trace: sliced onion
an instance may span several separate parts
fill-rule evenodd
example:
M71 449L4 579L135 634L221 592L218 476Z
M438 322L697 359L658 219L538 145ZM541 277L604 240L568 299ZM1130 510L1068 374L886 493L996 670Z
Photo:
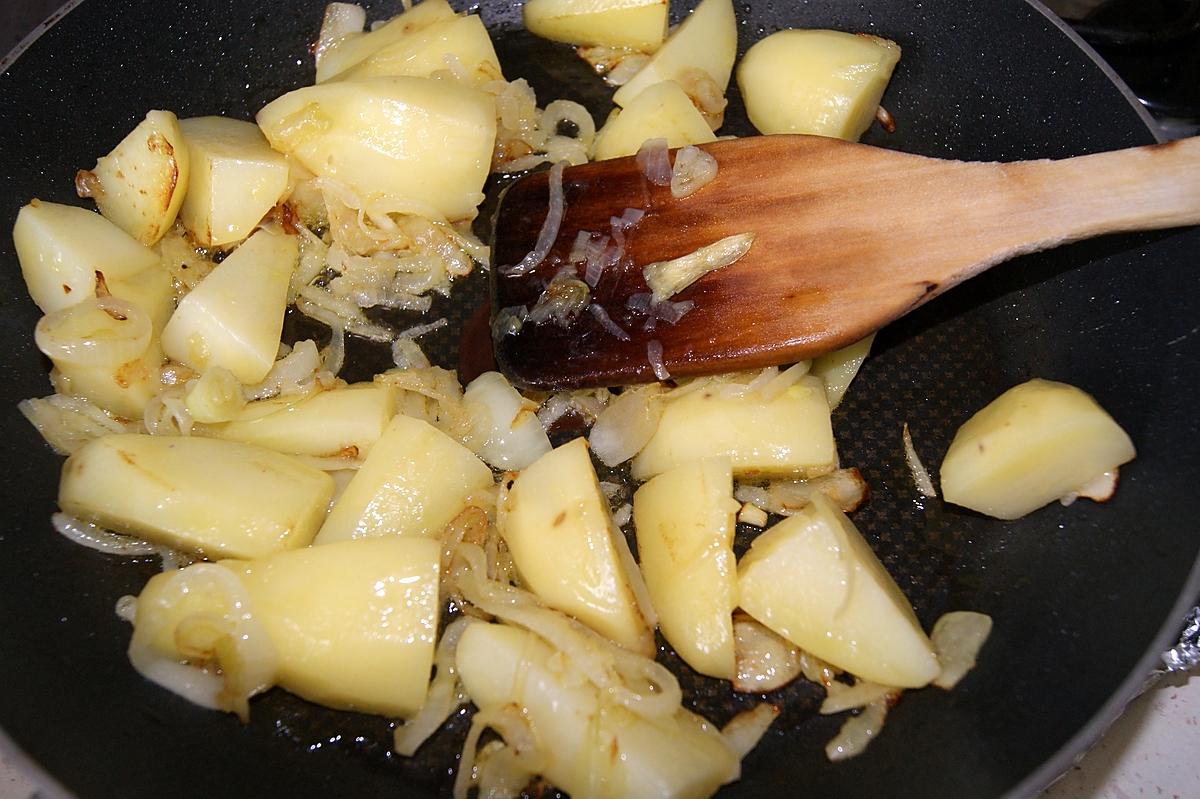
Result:
M759 388L759 394L765 402L770 402L801 380L809 371L811 367L811 361L801 361L776 375Z
M477 786L479 797L517 796L506 792L516 783L517 792L528 783L529 779L544 768L539 754L542 750L535 731L518 706L512 704L479 709L475 714L464 745L453 787L454 799L466 799ZM479 749L479 737L489 728L499 734L502 748L514 753L506 768L498 774L494 769L485 785L482 763L477 764L477 755L484 755ZM493 757L500 747L492 746L488 753Z
M588 306L588 310L596 319L604 330L619 340L624 341L629 341L631 337L628 333L613 321L605 309L600 305L593 302Z
M574 125L577 131L573 138L579 141L586 146L590 146L595 136L596 130L594 121L587 109L578 102L560 99L553 101L546 106L542 114L539 126L541 130L553 135L561 122L565 121Z
M826 475L805 480L778 480L769 482L765 487L741 484L735 488L735 498L741 502L749 502L772 513L783 515L793 515L808 505L815 493L822 493L847 513L856 509L865 499L868 487L857 468L837 469Z
M520 276L528 273L540 264L548 254L558 235L562 219L565 212L565 204L562 177L565 164L559 161L550 168L548 178L549 194L547 215L533 250L523 258L521 262L506 270L507 274Z
M659 186L668 186L671 181L671 166L667 139L663 138L647 139L639 149L636 155L636 161L642 173L651 184Z
M991 617L985 614L967 611L957 611L944 614L935 624L930 637L941 666L941 672L932 684L947 690L951 689L975 666L978 653L989 636L993 625Z
M561 327L568 327L585 307L589 304L591 296L589 285L575 277L574 267L565 267L552 279L528 313L526 320L537 325L550 320Z
M656 339L647 342L647 357L655 375L658 380L663 381L669 380L671 376L664 363L663 357L664 353L662 343Z
M716 159L708 153L692 145L687 145L677 152L670 182L672 196L676 198L685 198L695 193L715 179L718 171Z
M682 697L678 682L672 673L656 661L620 647L576 621L543 605L536 596L526 591L486 578L486 553L476 545L464 544L456 552L455 580L463 597L478 609L498 619L533 632L555 648L561 650L583 677L608 695L611 700L646 718L660 718L672 715L678 710ZM500 502L497 523L502 525Z
M937 497L936 490L928 472L916 452L907 422L903 426L902 437L906 462L918 491L926 497Z
M523 469L551 450L551 444L536 414L538 405L523 397L500 372L486 372L475 379L465 389L462 400L462 406L469 420L471 435L467 443L472 450L494 468L518 470Z
M781 711L771 704L764 703L737 714L722 728L721 733L726 743L737 756L739 760L743 758L753 750Z
M731 684L735 691L746 693L763 693L779 689L793 680L801 674L800 650L788 641L745 614L739 613L734 616L733 626L735 663L735 676Z
M1116 467L1111 470L1107 471L1087 483L1075 491L1068 493L1059 499L1062 506L1070 506L1076 499L1083 497L1099 502L1107 502L1114 494L1118 483L1119 471Z
M613 467L634 457L649 441L657 429L662 412L661 385L653 385L628 389L611 401L596 420L588 439L590 449L605 465Z
M138 557L158 554L159 548L150 542L107 530L92 523L83 521L58 511L50 516L53 528L67 539L94 550L109 554L133 557Z
M882 699L894 703L900 693L900 689L859 679L851 686L841 682L835 681L826 686L828 693L819 710L821 715L831 715L849 710L863 707Z
M883 699L870 703L860 714L847 719L840 731L824 748L829 760L835 762L851 758L863 752L872 740L883 728L888 709L888 700Z
M644 267L643 274L655 300L661 302L686 288L706 274L731 265L740 259L750 250L755 238L754 233L742 233L723 238L683 256L666 261L651 263Z
M463 633L475 620L461 616L446 627L438 644L434 660L435 675L430 685L425 703L417 714L395 729L393 748L399 754L411 757L424 742L437 731L450 715L469 701L458 678L455 660L458 643Z

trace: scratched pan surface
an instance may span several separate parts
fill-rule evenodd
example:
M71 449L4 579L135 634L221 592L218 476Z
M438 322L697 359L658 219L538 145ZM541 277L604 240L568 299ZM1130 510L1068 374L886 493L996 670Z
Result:
M815 690L800 686L770 698L787 703L781 720L746 761L743 780L725 791L728 796L796 795L913 797L1030 795L1051 779L1117 715L1197 594L1197 517L1200 283L1193 276L1200 233L1190 230L1102 240L1013 262L943 297L885 332L835 421L845 464L861 467L873 491L856 520L928 626L947 609L973 609L991 614L997 624L976 671L952 694L933 689L907 694L868 753L840 766L826 763L821 748L841 722L814 717ZM118 596L137 592L157 565L101 555L64 542L49 527L59 463L14 409L19 398L47 394L46 365L30 341L37 314L24 292L8 233L19 205L34 197L70 203L74 169L90 165L153 107L188 116L219 113L248 119L269 99L312 80L308 45L319 24L322 3L291 0L87 0L49 30L0 77L0 333L2 500L6 515L0 542L0 727L53 781L49 789L87 796L442 795L466 721L460 717L416 762L388 756L386 721L320 709L275 690L254 702L251 723L195 708L137 677L123 655L130 631L111 610ZM786 26L834 27L882 34L899 41L905 52L885 101L899 124L895 135L872 131L866 141L928 155L981 160L1068 156L1153 141L1141 117L1103 71L1039 8L1019 0L970 4L908 0L737 3L743 49L761 34ZM957 425L1001 390L1033 376L1064 380L1092 391L1132 435L1140 451L1109 506L1049 507L1021 521L1003 524L918 498L903 467L899 431L907 419L925 462L937 465ZM517 2L483 3L509 78L527 77L544 102L558 96L584 98L602 120L608 95L569 52L520 34ZM749 701L683 673L699 709L720 721ZM444 307L457 327L482 296L482 282L468 281ZM379 352L356 348L350 370L361 377L383 361ZM453 330L433 339L431 349L448 366L457 360ZM728 132L748 133L734 90ZM373 17L394 13L399 3L376 2Z

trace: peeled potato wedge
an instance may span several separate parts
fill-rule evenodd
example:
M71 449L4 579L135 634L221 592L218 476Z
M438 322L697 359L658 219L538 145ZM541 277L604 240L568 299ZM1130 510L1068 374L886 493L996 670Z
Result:
M86 209L34 199L18 212L12 235L22 274L31 297L41 310L48 314L96 295L97 271L108 281L130 278L145 270L158 266L159 256L104 217Z
M501 68L490 37L481 19L476 15L450 17L408 34L394 43L381 48L354 67L338 75L334 80L358 80L371 77L394 76L428 77L437 72L461 69L470 84L479 85L489 81L503 79Z
M467 505L470 494L494 485L491 470L468 449L424 421L397 414L374 444L366 460L335 503L314 543L321 545L348 539L393 535L436 537Z
M900 48L895 42L875 36L827 30L785 30L772 34L753 45L739 64L737 78L751 123L763 134L791 133L819 135L857 141L873 121L881 98L900 56Z
M758 536L738 565L738 587L741 607L755 619L808 652L863 679L883 685L907 688L923 687L939 675L940 667L929 639L922 630L910 604L851 521L819 492L807 507Z
M247 385L261 381L273 365L278 349L287 303L287 288L299 256L297 237L261 229L218 265L183 299L163 330L162 349L171 359L200 371L216 365L227 369Z
M357 65L377 51L397 42L410 34L440 21L455 17L455 12L446 0L424 0L386 22L371 32L356 31L342 36L317 52L316 65L316 83L322 83Z
M680 86L673 81L664 81L645 90L624 109L617 109L597 133L593 146L593 159L603 160L636 154L644 142L650 139L665 138L669 147L676 148L691 144L700 144L715 141L716 137L706 120Z
M210 557L257 558L274 552L308 545L322 522L334 485L329 475L276 452L245 444L197 437L179 437L130 434L96 438L76 451L65 463L59 490L59 506L72 516L180 550Z
M650 61L614 94L613 100L618 106L628 107L640 93L663 81L683 79L688 70L699 70L709 76L722 94L726 90L736 57L737 43L737 23L731 0L703 0L692 13L676 28L652 57Z
M188 191L180 211L180 219L198 245L205 247L229 245L245 239L283 196L288 186L289 172L285 157L272 149L254 123L217 116L183 119L179 124L186 138L191 168Z
M389 210L403 210L433 219L461 220L474 218L491 165L496 127L494 98L482 91L456 83L417 77L383 77L330 83L295 90L271 102L260 111L256 119L273 148L295 157L315 175L334 179L348 186L364 203L387 199Z
M547 39L571 44L633 49L645 52L654 52L663 42L666 33L668 4L665 0L556 0L529 0L522 9L525 27L532 33Z
M769 401L756 392L726 393L718 383L666 402L656 432L632 462L632 476L637 480L645 480L681 464L704 457L725 455L731 458L734 475L743 478L782 476L809 477L827 473L836 468L837 456L824 386L817 378L808 375Z
M1006 391L960 427L939 470L944 500L1002 519L1016 519L1054 500L1084 493L1088 485L1136 457L1136 450L1128 435L1092 397L1074 386L1036 378Z
M633 580L641 584L641 576L631 558L627 565L620 551L625 542L616 539L623 534L615 526L590 459L585 440L580 437L542 456L515 478L499 511L505 519L499 528L527 587L553 608L569 614L622 646L645 655L653 652L653 633L638 602Z
M278 654L277 684L301 697L330 707L401 717L412 716L424 702L430 678L439 613L440 544L435 540L389 537L300 549L241 564L223 562L243 580L253 609Z
M728 457L714 457L684 464L653 478L638 489L632 502L640 565L664 637L689 666L705 675L730 680L736 675L732 615L737 603L737 566L732 547L739 504L733 499L732 474Z
M76 182L80 195L92 198L103 215L144 245L153 246L174 223L188 188L190 171L189 153L176 116L168 111L152 111L109 154L99 159L93 170L79 172Z

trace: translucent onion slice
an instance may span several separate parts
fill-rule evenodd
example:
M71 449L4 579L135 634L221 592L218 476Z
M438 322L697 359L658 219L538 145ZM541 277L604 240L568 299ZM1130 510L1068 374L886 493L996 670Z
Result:
M868 704L860 714L847 719L840 731L825 747L826 757L835 762L851 758L862 753L883 728L889 705L884 698Z
M411 757L423 743L436 732L451 714L469 701L458 678L455 662L458 643L467 627L476 620L466 617L461 617L447 625L437 646L434 662L436 673L430 685L425 703L417 714L395 729L393 749L399 754Z
M985 614L967 611L957 611L944 614L935 624L930 637L941 666L941 672L932 684L947 690L951 689L975 666L978 653L989 636L993 625L991 617Z
M560 161L552 166L549 172L549 204L546 218L540 231L534 249L517 264L506 271L511 275L523 275L531 271L545 259L558 235L562 219L565 212L565 204L562 177L565 164Z
M655 138L646 140L639 149L636 155L636 161L642 173L651 184L659 186L668 186L671 182L672 167L670 161L667 138Z
M779 708L767 703L763 703L736 715L722 728L721 733L726 743L740 760L752 751L756 746L780 712Z
M716 159L708 153L692 145L687 145L677 152L670 182L672 196L676 198L685 198L697 192L716 178L718 170Z
M827 695L819 710L821 715L830 715L853 709L864 707L881 699L885 699L894 703L901 693L900 689L863 680L857 680L852 686L835 680L827 686Z
M661 381L669 380L671 376L664 363L664 356L663 345L658 339L647 342L647 358L657 379Z
M734 616L733 626L735 661L735 675L732 685L735 691L746 693L763 693L775 690L789 683L801 674L801 652L797 647L745 614L739 613Z
M628 332L623 329L613 321L605 309L597 303L593 303L588 306L588 310L596 319L604 330L612 335L619 340L623 341L627 341L631 338Z
M690 253L670 260L652 263L644 267L643 274L656 302L660 302L669 298L707 274L735 263L750 250L756 236L752 233L742 233L723 238Z
M614 467L630 459L644 448L656 431L662 412L662 387L656 383L651 385L627 389L610 402L597 418L588 439L591 450L606 466Z
M466 799L477 786L479 797L517 796L530 779L543 769L540 755L541 747L535 730L516 705L503 705L480 710L475 713L463 749L453 788L454 799ZM476 760L485 753L479 750L480 736L489 728L500 736L501 746L512 754L505 759L504 768L485 770L484 764ZM487 756L490 761L500 747L489 745Z
M159 554L159 548L149 542L128 536L115 533L92 523L83 521L58 511L51 516L52 527L66 538L78 544L103 553L131 557L138 557Z
M906 462L918 491L926 497L936 497L937 493L929 474L916 452L907 422L903 426L902 437Z
M748 502L769 512L784 515L793 515L809 504L815 493L822 493L847 513L856 509L866 498L867 486L857 468L836 470L826 475L806 480L782 480L770 481L764 486L737 484L734 497L741 502Z

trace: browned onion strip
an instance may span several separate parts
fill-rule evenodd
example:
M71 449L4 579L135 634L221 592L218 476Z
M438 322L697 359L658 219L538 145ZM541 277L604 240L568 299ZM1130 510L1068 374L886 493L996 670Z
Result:
M835 762L848 759L862 753L873 739L883 728L888 709L887 699L880 699L867 705L861 713L848 719L839 732L824 748L828 759Z
M736 755L739 761L752 751L756 746L780 712L779 708L767 703L763 703L736 715L721 729L721 734L727 744Z
M747 615L738 612L734 617L733 624L735 663L735 675L731 685L735 691L746 693L763 693L779 689L801 675L801 651L792 644Z
M941 666L941 672L932 684L947 690L951 689L975 666L977 655L990 634L993 622L989 615L968 611L955 611L943 615L935 624L930 637Z
M865 499L867 492L867 485L856 467L836 470L826 475L805 480L782 480L770 481L764 486L737 484L734 497L740 502L748 502L769 512L784 515L795 514L810 503L813 495L819 491L848 513L856 509Z
M906 462L911 473L917 490L926 497L936 497L937 493L929 474L916 452L907 422L903 425L902 438Z

